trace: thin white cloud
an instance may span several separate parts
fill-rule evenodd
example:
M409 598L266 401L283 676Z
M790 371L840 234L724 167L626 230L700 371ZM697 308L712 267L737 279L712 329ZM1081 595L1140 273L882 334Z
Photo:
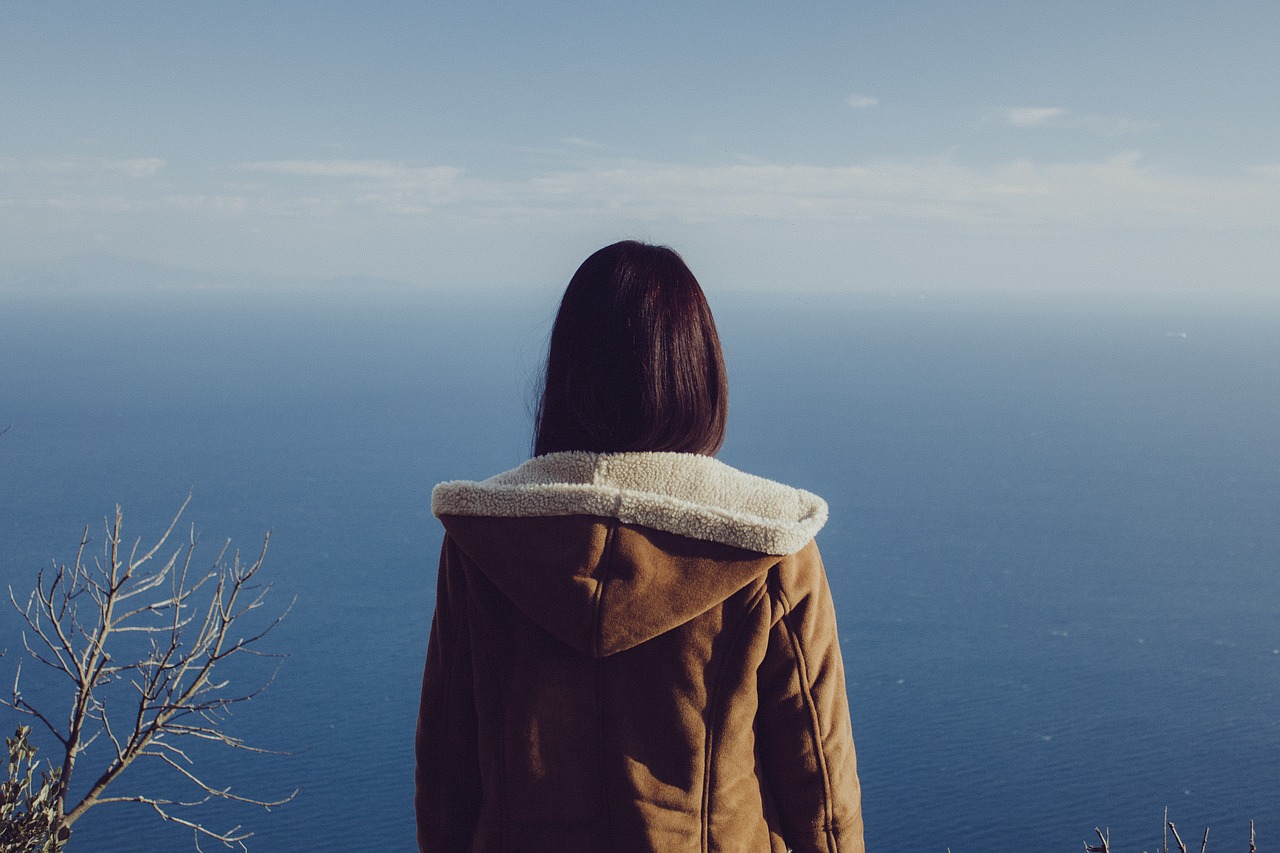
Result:
M114 214L158 212L210 213L225 215L243 214L250 209L250 201L245 197L190 195L170 195L151 197L111 194L63 194L42 199L25 201L27 207L40 207L57 210Z
M1163 167L1132 150L1101 158L1048 161L1029 158L982 164L948 156L849 161L833 165L745 161L723 154L699 163L628 159L590 151L575 159L561 153L522 168L507 162L499 172L376 159L259 161L197 183L184 169L168 180L68 176L60 172L0 175L0 222L32 245L48 244L106 233L117 246L122 239L186 241L213 254L252 258L257 244L273 246L258 262L270 267L287 255L298 270L337 268L426 280L466 280L473 261L499 233L533 249L551 235L686 235L723 246L750 247L744 277L772 277L769 242L816 251L814 264L867 264L867 276L892 281L911 279L983 286L1053 282L1065 289L1144 281L1155 287L1211 281L1243 251L1250 281L1262 281L1274 268L1274 245L1280 245L1280 160L1225 175L1195 174ZM425 267L420 245L439 248ZM951 248L921 253L923 245ZM484 264L504 263L486 254Z
M21 160L10 157L0 158L0 172L21 172L38 174L119 174L131 178L153 177L168 164L160 158L137 158L117 159L70 157Z
M1027 128L1052 125L1057 128L1083 130L1106 137L1131 136L1146 133L1158 126L1153 122L1132 119L1120 116L1093 114L1076 114L1059 107L1020 107L1001 110L987 115L987 120L1012 127Z
M204 186L160 186L150 181L71 181L53 160L44 164L44 176L29 174L6 187L4 207L123 214L167 211L198 217L292 216L366 223L374 217L474 226L597 225L602 222L713 224L730 232L760 225L838 235L853 227L975 229L1034 232L1038 229L1280 229L1280 163L1269 163L1231 178L1179 174L1148 164L1138 152L1128 151L1103 159L1048 162L1022 159L991 165L968 165L950 156L925 159L868 161L829 166L728 159L709 164L686 164L598 156L512 177L478 173L450 165L427 165L388 160L302 159L246 162L237 165L238 179ZM116 161L115 174L130 175L159 171L161 163ZM14 160L0 160L0 170L13 171Z
M448 166L423 167L410 165L400 161L328 159L324 160L289 160L243 162L236 168L247 171L311 177L350 178L365 178L379 180L451 180L461 173L460 169Z
M1155 123L1128 119L1115 116L1090 115L1079 118L1080 124L1105 136L1118 136L1135 135L1145 133L1156 127Z
M1011 126L1020 127L1028 127L1040 125L1065 115L1066 111L1061 108L1052 107L1046 108L1026 107L1008 109L1005 113L1006 122Z
M1066 111L1058 106L1014 106L1016 107L1005 111L1005 120L1013 127L1033 127L1066 115Z
M854 109L864 109L879 105L878 98L868 95L855 93L849 95L843 102L845 106Z
M244 164L258 171L323 178L321 185L307 183L307 193L292 193L287 182L260 189L262 209L318 216L374 212L390 216L444 216L455 222L537 222L594 221L620 217L633 221L716 222L726 224L769 221L840 227L856 222L905 223L1008 228L1132 226L1156 227L1243 224L1273 228L1280 220L1280 190L1271 179L1214 179L1171 174L1147 165L1138 152L1124 152L1102 160L1045 163L1024 159L983 167L965 165L948 158L822 166L751 162L693 165L618 159L600 160L511 180L476 176L448 166L427 167L371 161L276 161L270 164Z
M245 162L236 165L237 170L294 178L318 178L321 191L315 193L316 183L308 182L309 193L299 197L288 182L277 181L256 187L264 205L277 212L292 212L315 216L333 215L347 208L356 208L392 215L422 215L465 201L466 194L459 189L459 179L465 174L461 168L446 165L422 166L401 161L326 159L322 160L290 160Z
M122 160L103 161L103 167L108 170L122 173L132 178L150 177L156 174L167 165L165 160L158 158L134 158Z

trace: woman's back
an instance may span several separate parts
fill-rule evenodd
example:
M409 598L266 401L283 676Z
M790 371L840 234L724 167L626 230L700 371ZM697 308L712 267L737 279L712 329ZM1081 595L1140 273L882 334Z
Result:
M678 255L668 248L626 241L598 250L579 267L566 290L552 330L531 460L488 481L442 483L433 494L433 510L446 528L417 735L418 844L423 851L620 851L863 851L860 797L834 611L814 536L826 520L827 507L818 496L737 471L712 458L724 441L729 393L718 334L701 287Z
M433 503L447 530L419 734L419 822L422 849L563 851L862 850L858 788L834 615L813 535L826 519L826 504L811 494L747 475L703 455L670 453L546 455L483 483L447 483L437 487Z

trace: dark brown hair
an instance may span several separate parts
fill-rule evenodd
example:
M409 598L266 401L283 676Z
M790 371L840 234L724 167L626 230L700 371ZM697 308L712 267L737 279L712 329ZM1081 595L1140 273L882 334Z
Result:
M727 382L719 338L706 299L695 277L675 251L665 247L624 240L594 252L577 270L565 291L551 334L541 397L536 414L534 455L571 450L602 452L641 451L675 451L713 455L723 444L728 403Z

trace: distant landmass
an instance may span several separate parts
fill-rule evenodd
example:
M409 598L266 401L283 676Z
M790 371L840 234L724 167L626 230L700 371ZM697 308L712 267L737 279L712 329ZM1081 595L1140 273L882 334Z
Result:
M0 289L27 293L116 292L159 292L163 291L261 289L283 290L310 289L326 291L381 291L411 289L416 285L397 280L363 276L307 277L250 274L228 270L199 270L159 263L103 250L93 250L35 264L0 264Z

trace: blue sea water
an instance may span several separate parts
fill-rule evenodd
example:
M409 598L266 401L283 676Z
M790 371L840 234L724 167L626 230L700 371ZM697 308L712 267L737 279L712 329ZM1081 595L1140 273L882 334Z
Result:
M821 493L833 510L820 540L838 604L871 851L1077 851L1096 825L1110 826L1115 850L1153 849L1166 805L1182 830L1213 825L1210 850L1246 850L1250 818L1266 850L1280 833L1280 313L1274 303L1222 305L772 296L714 299L731 373L732 407L726 462ZM300 789L296 800L270 812L209 805L197 814L215 827L246 826L252 850L413 850L412 735L441 532L429 513L429 488L439 480L490 475L527 457L531 389L556 296L485 298L301 292L264 295L0 296L0 443L0 580L22 595L40 567L71 560L86 523L99 543L101 519L121 504L129 534L153 538L187 494L208 561L226 537L250 552L272 531L265 571L276 607L297 604L266 645L288 655L273 686L230 718L235 734L290 755L200 754L209 781L268 798ZM96 807L76 828L81 850L191 850L190 834L135 804ZM0 617L0 683L9 684L21 645L13 613ZM172 774L139 766L117 782L191 796ZM25 666L26 695L53 703L62 685Z

